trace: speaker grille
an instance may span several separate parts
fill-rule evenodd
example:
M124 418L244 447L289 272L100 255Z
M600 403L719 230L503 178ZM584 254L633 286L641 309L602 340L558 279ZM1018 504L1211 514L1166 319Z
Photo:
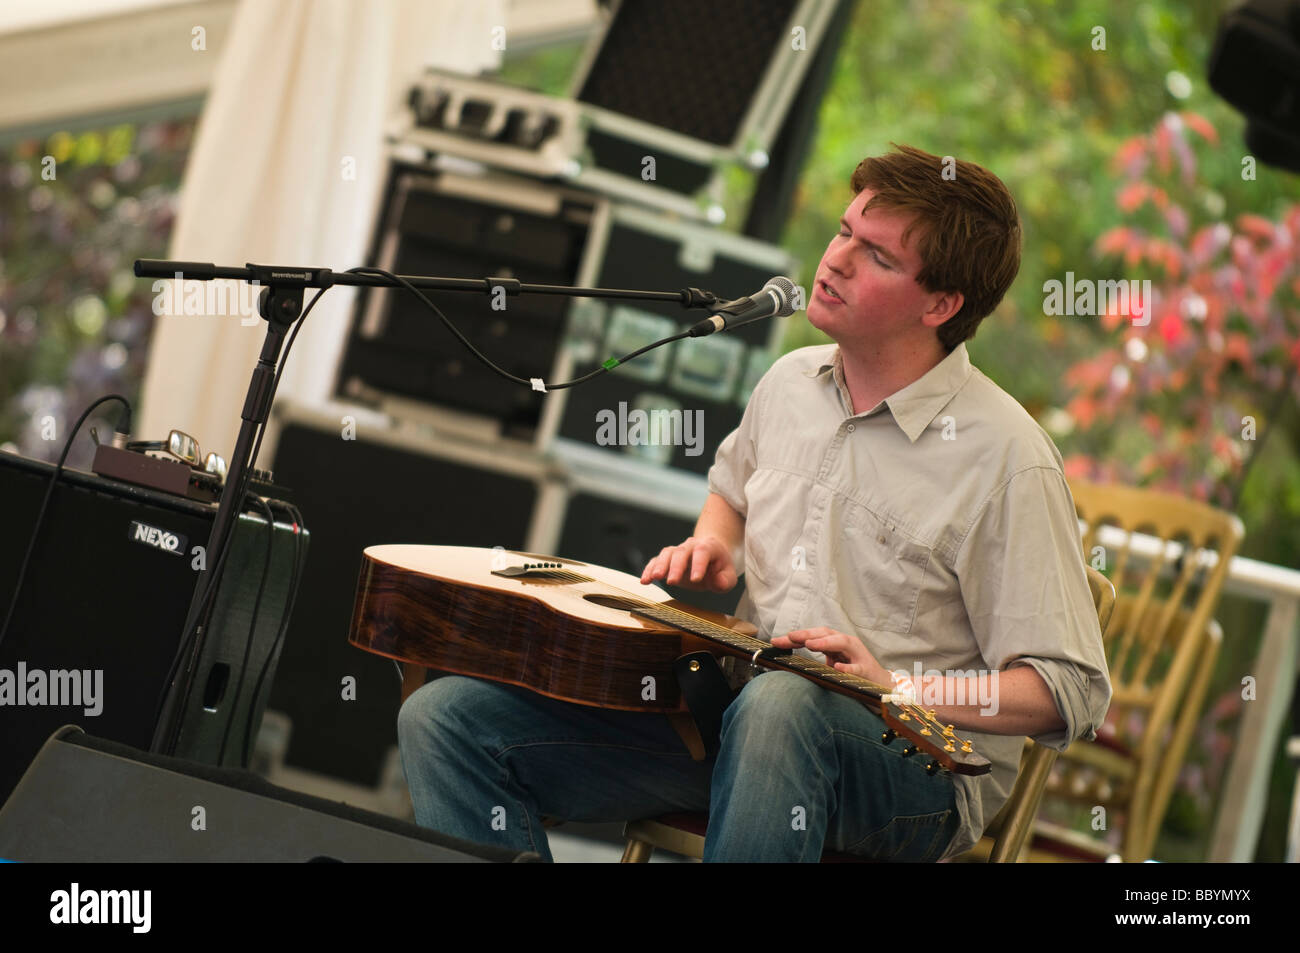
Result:
M732 144L778 43L789 41L785 29L797 4L792 0L627 0L620 6L578 97L581 101L721 146Z

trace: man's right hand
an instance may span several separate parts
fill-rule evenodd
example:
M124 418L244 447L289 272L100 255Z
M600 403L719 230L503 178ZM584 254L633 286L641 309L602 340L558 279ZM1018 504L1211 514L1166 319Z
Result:
M640 581L644 585L656 580L663 580L668 584L694 590L702 590L722 593L729 591L738 583L738 577L729 548L722 540L713 536L693 536L677 546L665 547L658 556L651 559L643 571Z

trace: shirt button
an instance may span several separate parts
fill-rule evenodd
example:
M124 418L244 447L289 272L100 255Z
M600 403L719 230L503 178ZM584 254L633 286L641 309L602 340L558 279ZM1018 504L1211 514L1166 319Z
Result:
M847 431L851 433L855 431L855 425L851 423L847 425Z

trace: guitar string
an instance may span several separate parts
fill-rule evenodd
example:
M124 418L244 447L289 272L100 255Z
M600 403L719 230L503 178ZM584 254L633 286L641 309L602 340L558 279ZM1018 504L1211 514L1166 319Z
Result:
M706 619L666 605L645 600L628 590L567 569L541 571L572 582L588 582L596 584L623 595L632 604L651 612L641 612L650 616L671 625L674 617L687 624L687 631L691 631L690 626L699 626L715 632L718 640L732 647L745 651L756 646L760 648L771 647L769 643L755 637L748 636ZM801 670L844 686L877 699L886 692L883 687L860 676L842 672L816 660L792 653L788 655L767 658L775 664ZM920 733L924 735L933 728L938 729L941 738L945 740L944 750L951 754L955 752L954 740L963 753L974 753L971 740L962 738L955 733L955 725L940 723L934 710L926 710L918 704L895 702L901 713L910 714L920 722ZM744 644L736 644L736 640L743 640Z

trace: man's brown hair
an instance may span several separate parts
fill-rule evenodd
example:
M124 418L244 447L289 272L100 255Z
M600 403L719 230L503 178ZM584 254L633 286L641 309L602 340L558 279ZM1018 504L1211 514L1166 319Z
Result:
M915 280L930 292L959 291L964 295L963 307L936 330L940 343L949 351L974 335L981 320L994 310L1014 281L1020 264L1021 228L1015 203L1005 185L992 173L974 163L936 156L915 148L891 143L896 151L862 160L850 178L854 196L869 188L875 193L863 209L882 208L915 215L902 237L906 244L914 232L919 232L918 252L923 265Z

